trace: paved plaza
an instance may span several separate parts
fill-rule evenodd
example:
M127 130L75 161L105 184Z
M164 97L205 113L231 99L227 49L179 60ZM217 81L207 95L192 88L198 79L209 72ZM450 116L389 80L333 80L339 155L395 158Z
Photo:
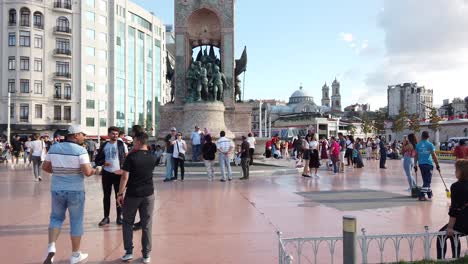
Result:
M186 181L180 182L162 183L163 166L156 169L154 181L157 192L157 201L154 213L152 263L168 264L277 263L278 245L276 231L280 229L285 237L302 236L341 236L343 215L355 215L358 220L358 230L365 226L369 234L412 232L422 232L427 224L433 232L446 223L449 201L446 197L442 183L437 174L433 178L434 201L430 202L421 202L408 198L407 183L400 161L387 161L388 170L379 170L377 161L368 161L363 169L348 169L346 173L334 175L322 167L319 171L320 179L309 179L301 177L293 161L265 161L272 166L259 165L251 167L252 172L250 181L238 181L240 167L235 168L234 181L223 183L218 181L210 182L203 176L204 167L187 168ZM47 231L50 208L50 177L46 176L44 182L33 182L32 168L21 165L13 169L8 165L0 164L0 258L3 263L41 264L47 247ZM82 244L82 251L89 253L88 263L121 263L119 257L124 253L122 241L121 228L115 224L115 209L111 211L111 224L103 229L97 226L103 215L101 182L99 177L93 177L86 179L85 233ZM67 263L71 249L67 224L57 243L56 263ZM448 184L454 183L454 166L446 163L441 165L442 172ZM140 231L135 231L135 257L140 257ZM139 263L141 259L136 258L132 263Z

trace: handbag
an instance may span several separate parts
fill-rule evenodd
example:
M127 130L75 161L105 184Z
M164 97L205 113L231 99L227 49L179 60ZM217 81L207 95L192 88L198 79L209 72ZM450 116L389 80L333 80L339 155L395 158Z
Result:
M180 152L179 146L177 140L176 143L178 151L178 159L183 160L185 160L185 154Z

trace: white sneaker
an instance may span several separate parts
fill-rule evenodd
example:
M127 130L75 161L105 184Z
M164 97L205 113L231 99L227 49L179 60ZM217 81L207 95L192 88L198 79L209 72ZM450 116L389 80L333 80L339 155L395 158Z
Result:
M317 178L319 178L321 177L317 175L319 174L315 174L316 179Z
M56 250L55 245L54 246L50 246L49 244L48 251L46 258L43 263L44 264L51 264L53 263Z
M149 256L145 257L143 257L142 262L145 263L150 263L151 261L151 257Z
M42 177L40 175L38 178L39 181L42 181Z
M79 251L77 256L72 255L70 258L70 264L76 264L81 262L82 261L87 259L88 258L88 254L80 252Z
M37 182L40 180L37 178L36 177L34 181Z
M129 261L133 259L133 254L130 254L126 253L125 255L121 257L121 260L124 261Z

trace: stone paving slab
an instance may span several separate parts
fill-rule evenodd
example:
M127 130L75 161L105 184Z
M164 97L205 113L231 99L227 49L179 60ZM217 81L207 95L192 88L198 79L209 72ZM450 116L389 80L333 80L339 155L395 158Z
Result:
M422 232L427 224L433 232L446 223L449 204L441 181L436 174L433 180L434 200L430 202L409 202L402 198L400 203L392 201L392 206L388 207L389 196L381 196L381 201L373 201L371 206L359 199L369 199L368 194L388 195L398 197L408 196L406 178L400 161L388 161L388 170L379 170L377 162L370 161L364 169L348 169L345 174L334 175L323 169L319 170L320 179L301 178L300 173L273 175L275 169L254 175L249 181L236 180L227 183L209 182L203 177L188 178L185 182L163 183L161 177L155 174L156 200L152 235L153 241L153 250L151 254L154 263L171 264L277 263L278 246L276 231L282 231L285 237L304 236L339 236L342 231L341 223L343 215L353 214L358 220L358 230L365 227L369 234ZM47 242L47 231L50 209L50 176L44 176L44 182L33 182L32 169L21 165L13 169L8 165L0 164L0 258L3 263L15 263L42 264ZM83 238L82 250L91 254L88 263L121 263L118 259L123 253L121 228L115 224L115 209L111 210L111 224L103 229L96 226L102 217L102 193L100 176L86 179L85 234ZM70 252L67 223L57 243L57 263L67 263ZM442 164L444 178L450 184L455 182L453 164ZM139 242L141 232L135 232L134 240L136 257L141 249ZM294 169L294 162L285 162L284 169ZM352 204L353 199L359 200L352 208L345 208L345 204ZM342 193L348 195L343 198L329 198L334 195L339 197ZM366 206L358 208L359 203Z

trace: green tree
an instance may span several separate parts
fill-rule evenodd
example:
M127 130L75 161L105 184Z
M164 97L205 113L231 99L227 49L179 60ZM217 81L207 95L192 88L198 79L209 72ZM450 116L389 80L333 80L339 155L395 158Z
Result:
M347 129L348 134L354 135L355 134L357 129L355 125L351 123L346 126L346 131Z
M416 133L420 132L421 128L419 115L418 114L414 114L409 116L409 120L407 128L411 131Z
M364 114L363 117L361 126L362 128L363 133L364 133L366 138L367 138L367 134L372 132L374 128L371 119L370 121L367 114Z
M394 133L402 132L406 126L408 117L408 112L407 114L406 110L402 109L393 121L392 130Z
M384 112L378 111L376 113L375 119L373 123L373 126L378 134L385 130L385 125L386 115Z
M429 116L429 128L433 131L435 132L436 131L439 129L440 125L439 123L442 119L438 114L436 109L432 107Z

